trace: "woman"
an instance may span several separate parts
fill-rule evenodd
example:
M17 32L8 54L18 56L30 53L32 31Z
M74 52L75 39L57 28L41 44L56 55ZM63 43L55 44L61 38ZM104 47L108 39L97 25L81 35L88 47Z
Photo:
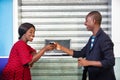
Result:
M37 53L35 49L34 49L28 45L27 44L28 41L32 41L34 37L35 33L35 28L33 24L28 23L25 23L21 24L18 30L19 35L19 39L13 46L10 53L8 62L5 67L4 69L1 77L3 77L0 79L5 80L31 80L30 66L31 68L34 62L35 63L44 53L46 51L54 49L55 47L54 45L50 44L44 47Z

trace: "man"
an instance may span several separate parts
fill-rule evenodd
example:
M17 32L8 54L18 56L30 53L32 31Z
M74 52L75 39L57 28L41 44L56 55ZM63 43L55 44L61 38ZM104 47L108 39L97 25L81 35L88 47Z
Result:
M102 17L100 13L97 11L93 11L91 12L86 16L86 20L84 24L85 24L88 30L92 32L92 36L90 38L88 42L83 48L83 49L80 50L82 51L77 51L70 49L67 48L57 43L55 43L56 45L56 49L61 50L72 56L76 58L78 58L78 63L80 66L84 66L83 75L83 76L82 80L86 80L86 78L87 76L89 80L116 80L113 67L114 67L115 63L115 59L113 49L114 44L113 43L109 37L102 29L100 26L101 26Z

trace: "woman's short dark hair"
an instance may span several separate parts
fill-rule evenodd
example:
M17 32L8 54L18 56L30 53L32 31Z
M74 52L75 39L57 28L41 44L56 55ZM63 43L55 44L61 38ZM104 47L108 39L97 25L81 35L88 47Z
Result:
M18 30L19 36L19 40L28 30L29 29L32 27L35 29L35 26L33 24L29 23L24 23L20 25Z

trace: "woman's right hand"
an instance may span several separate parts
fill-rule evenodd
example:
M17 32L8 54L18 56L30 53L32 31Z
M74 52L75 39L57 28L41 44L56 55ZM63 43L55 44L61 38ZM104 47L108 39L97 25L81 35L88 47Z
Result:
M56 48L56 45L54 44L49 44L44 47L45 51L47 51L52 50Z

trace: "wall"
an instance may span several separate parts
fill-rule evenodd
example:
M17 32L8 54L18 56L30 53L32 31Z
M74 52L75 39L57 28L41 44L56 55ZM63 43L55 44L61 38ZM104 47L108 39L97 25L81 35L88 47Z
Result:
M3 68L7 62L7 58L4 57L8 56L12 45L13 40L12 42L13 38L13 29L12 31L13 27L13 1L11 0L0 0L0 74Z
M13 21L13 18L12 20L13 16L12 14L13 14L12 4L12 0L0 0L0 56L8 56L11 46L12 42L12 40L13 36L12 38L13 33L12 35L13 23L12 25Z
M115 54L116 57L120 57L120 35L119 37L120 31L120 23L119 25L120 21L119 23L120 15L120 8L119 10L120 6L120 0L112 0L112 39L114 43L115 47L114 49L116 50L114 50Z

